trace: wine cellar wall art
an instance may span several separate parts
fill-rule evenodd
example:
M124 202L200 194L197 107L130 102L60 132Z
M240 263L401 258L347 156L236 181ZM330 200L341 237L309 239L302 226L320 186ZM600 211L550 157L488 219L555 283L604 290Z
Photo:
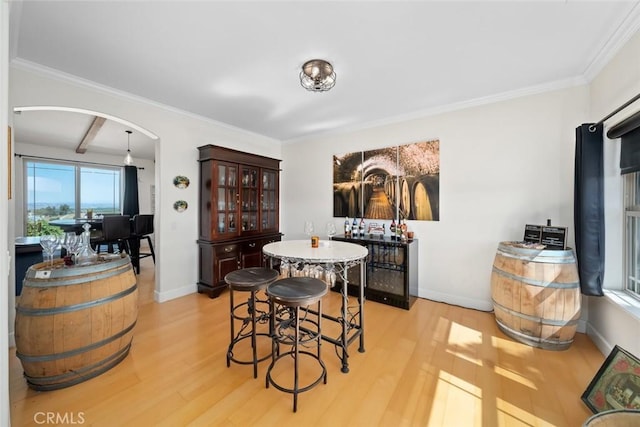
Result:
M361 217L367 219L395 219L439 221L439 184L440 162L439 139L361 152L354 152L341 155L334 155L333 162L333 213L334 217Z

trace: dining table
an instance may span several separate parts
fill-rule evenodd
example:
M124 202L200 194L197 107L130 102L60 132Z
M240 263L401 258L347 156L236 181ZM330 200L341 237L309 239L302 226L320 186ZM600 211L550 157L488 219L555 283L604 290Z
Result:
M366 259L368 255L368 248L353 243L330 240L322 240L318 242L317 247L312 247L311 240L285 240L267 244L263 248L263 252L269 261L269 265L272 269L279 260L281 274L286 275L303 271L303 275L316 276L320 270L330 285L338 286L342 301L339 314L322 313L322 318L339 324L341 331L340 336L334 337L322 333L322 339L335 345L342 364L341 370L344 374L349 372L349 355L348 348L351 343L359 339L358 351L362 353L365 349L364 342L364 306L365 302L364 287L366 280ZM349 305L348 282L348 269L357 267L360 269L359 280L358 305L353 307Z
M71 218L69 219L60 219L48 221L48 224L59 227L65 232L75 232L79 234L83 232L83 225L87 223L90 225L92 230L102 230L102 218L95 218L91 219L83 218Z

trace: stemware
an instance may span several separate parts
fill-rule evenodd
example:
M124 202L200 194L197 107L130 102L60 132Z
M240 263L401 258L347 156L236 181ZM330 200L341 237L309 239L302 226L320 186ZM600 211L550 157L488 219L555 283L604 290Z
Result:
M314 229L314 225L312 221L305 221L304 227L304 231L306 235L310 237L313 235Z
M67 242L67 248L68 254L72 256L73 262L75 264L77 264L77 254L81 251L83 241L81 236L77 236L73 232L74 236L69 236L69 240Z
M75 232L65 232L62 240L61 245L66 251L66 255L71 255L71 254L70 245L71 247L73 241L77 240L77 236Z
M43 235L40 239L40 244L45 254L48 258L49 264L51 267L53 264L53 256L56 249L58 247L59 241L58 237L54 235Z
M332 238L336 233L336 228L334 222L328 222L326 225L326 232L329 239L330 241Z

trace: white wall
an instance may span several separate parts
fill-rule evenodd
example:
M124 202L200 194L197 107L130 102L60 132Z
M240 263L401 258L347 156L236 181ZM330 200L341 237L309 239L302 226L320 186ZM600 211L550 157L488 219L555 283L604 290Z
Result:
M5 172L7 163L10 159L7 147L8 142L6 129L8 125L8 67L9 47L8 43L9 35L9 2L0 2L0 166L0 209L0 426L10 426L9 384L8 375L8 349L9 318L8 313L14 310L5 308L13 307L9 301L9 275L12 270L9 249L10 224L9 217L9 204L7 200L8 176Z
M637 33L615 56L591 83L591 118L596 121L604 117L640 92L640 33ZM622 180L619 174L619 160L620 140L610 141L605 139L604 152L605 188L605 262L604 287L608 289L623 289L623 239ZM615 345L619 345L634 354L640 356L640 314L624 307L615 295L608 294L604 297L587 297L589 314L587 331L603 353L608 354ZM606 122L605 131L621 119L640 109L640 101Z
M197 243L198 185L191 185L186 189L177 189L173 184L173 178L177 175L185 175L195 184L198 180L198 146L209 144L219 145L280 159L281 151L279 142L171 109L99 87L75 82L65 77L11 66L11 78L9 82L9 95L10 106L51 105L82 108L114 115L146 128L160 137L156 151L155 175L156 201L155 211L156 267L156 300L163 301L195 292L198 272L197 253ZM173 203L180 199L187 201L190 208L180 214L173 209Z
M441 154L440 193L440 222L408 221L409 229L414 230L419 241L419 297L485 310L491 310L490 275L497 246L500 241L521 240L527 223L544 224L549 217L555 225L569 227L569 244L573 246L573 176L575 128L585 120L588 103L588 87L580 86L495 103L339 135L316 137L305 141L283 145L281 186L282 202L281 224L286 239L303 238L303 220L309 219L321 225L332 219L332 156L352 151L367 150L439 138ZM335 222L341 228L342 219L336 217Z

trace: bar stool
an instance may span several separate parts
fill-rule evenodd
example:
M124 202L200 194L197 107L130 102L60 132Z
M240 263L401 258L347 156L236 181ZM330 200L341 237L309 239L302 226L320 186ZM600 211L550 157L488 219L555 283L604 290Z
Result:
M281 391L293 394L293 412L297 412L297 398L299 393L310 390L322 381L327 384L327 370L321 358L321 341L322 297L327 294L327 285L319 279L307 277L291 277L278 280L269 285L266 292L271 302L272 361L266 374L266 389L270 384ZM294 367L294 379L292 388L285 387L277 383L271 375L273 367L285 357L293 357ZM309 356L317 361L320 368L320 375L306 386L299 386L299 360L302 355ZM291 345L291 350L279 353L279 344ZM306 348L315 343L317 349L316 353L300 349L301 346ZM309 308L317 302L317 313Z
M256 295L258 291L266 289L268 285L275 281L279 275L278 271L272 269L257 267L252 267L234 271L227 274L224 279L230 289L230 334L231 338L226 357L227 367L229 367L231 361L240 364L252 364L254 368L254 378L257 378L257 363L269 359L270 353L258 359L256 337L261 336L271 337L267 332L257 333L257 323L265 323L269 321L270 307L268 300L259 300ZM234 357L234 346L245 339L251 339L252 355L252 360L241 360ZM244 302L234 305L234 291L250 292L249 298ZM236 334L235 330L235 321L241 321L242 325ZM258 303L267 307L264 311L258 310ZM247 313L242 315L241 310L246 307Z

